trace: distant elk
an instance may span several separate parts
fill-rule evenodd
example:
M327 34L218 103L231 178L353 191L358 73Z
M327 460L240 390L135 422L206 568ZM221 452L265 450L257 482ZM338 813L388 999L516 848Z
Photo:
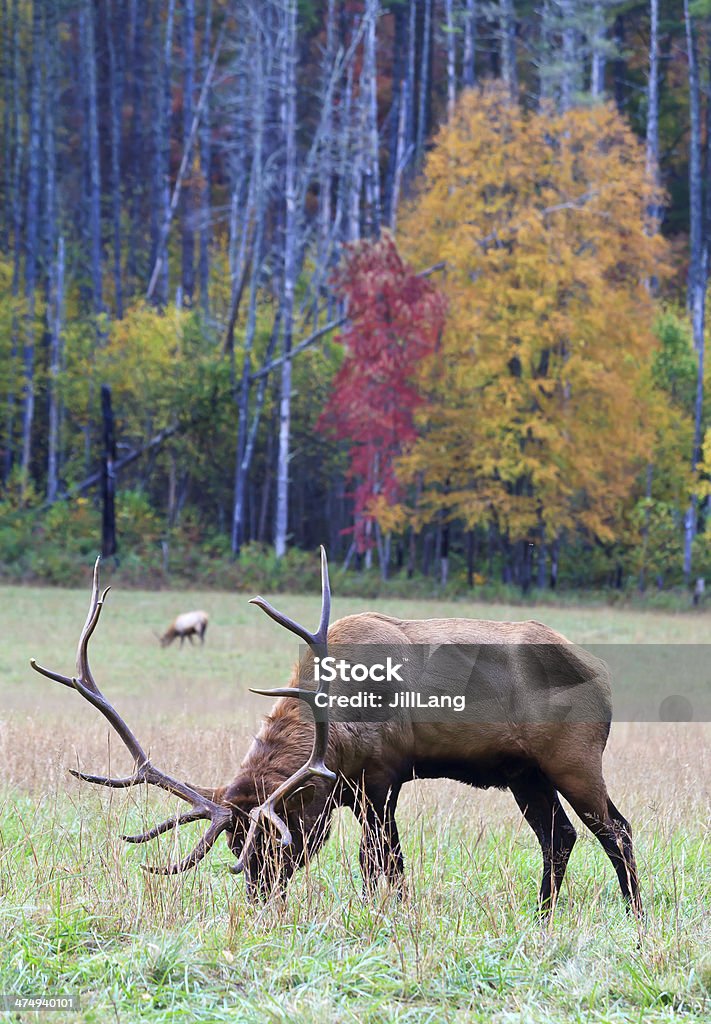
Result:
M590 663L561 635L535 621L515 623L460 619L403 620L376 613L350 615L329 626L331 600L326 555L321 549L322 607L319 627L314 634L258 597L253 601L275 621L300 637L311 649L301 656L288 686L271 691L255 690L279 698L261 727L231 784L207 788L176 780L154 766L130 728L101 693L89 669L88 644L99 618L107 591L100 595L97 561L88 616L79 641L76 678L69 678L31 663L42 674L76 690L104 715L134 758L133 774L117 779L71 771L76 777L115 789L150 783L183 799L191 808L138 835L122 837L130 843L144 843L184 823L206 818L211 823L193 850L179 862L147 870L170 875L194 867L208 852L223 831L238 862L230 870L245 873L249 899L284 893L290 876L319 850L329 834L332 812L338 805L351 808L362 824L360 863L366 895L373 894L383 875L397 890L403 878L403 859L394 811L402 785L413 778L452 778L480 788L509 788L541 846L544 870L539 899L543 914L553 908L577 834L558 799L561 793L600 842L615 869L626 904L639 916L641 904L630 826L608 796L602 772L602 757L611 724L609 677L590 672ZM334 722L321 709L329 686L321 677L317 689L302 687L301 680L314 680L314 657L325 658L330 645L365 645L385 646L403 662L417 645L446 646L456 657L459 645L477 645L497 671L489 676L493 704L504 710L476 723L419 722L403 716L388 721ZM549 709L557 701L568 707L582 691L591 714L576 721L554 720ZM524 721L513 720L510 711L516 681L523 681L528 710ZM538 647L543 644L556 668L529 681ZM306 702L313 714L315 731L299 712L297 701Z
M168 647L176 638L180 638L181 646L187 637L192 645L194 637L198 637L203 645L209 618L208 614L201 610L197 610L184 613L177 616L162 636L158 636L162 647Z

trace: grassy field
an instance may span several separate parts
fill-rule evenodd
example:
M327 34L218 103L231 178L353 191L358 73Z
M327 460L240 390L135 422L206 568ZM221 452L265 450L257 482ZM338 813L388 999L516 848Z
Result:
M582 824L555 919L543 928L533 912L541 868L538 846L508 793L474 791L449 781L409 784L402 793L399 815L406 859L408 893L401 904L384 893L378 906L362 904L357 863L357 829L348 812L340 813L333 837L309 873L294 880L287 906L255 909L246 904L241 880L226 872L231 859L222 841L196 872L170 879L145 875L138 864L167 859L175 839L164 836L159 849L124 845L119 834L157 820L168 807L161 793L136 790L111 794L74 781L65 770L79 762L89 771L125 771L128 757L80 696L29 671L29 656L61 672L70 672L89 593L9 587L1 590L3 633L0 662L0 992L29 995L82 993L80 1013L7 1014L2 1019L66 1021L349 1022L356 1024L448 1022L620 1022L707 1021L711 1019L710 727L702 724L621 724L614 726L604 768L613 800L633 822L647 918L643 929L625 916L611 865ZM293 639L237 594L111 593L91 650L94 675L163 769L206 784L231 777L267 705L246 687L283 683L297 652ZM710 616L549 607L538 616L578 642L704 642L709 636ZM205 647L160 649L154 637L178 611L203 606L212 616ZM457 615L520 619L521 610L399 601L369 605L409 617ZM317 598L287 596L278 605L307 623L318 619ZM363 609L365 602L335 600L335 616ZM197 836L186 828L179 842L186 849Z

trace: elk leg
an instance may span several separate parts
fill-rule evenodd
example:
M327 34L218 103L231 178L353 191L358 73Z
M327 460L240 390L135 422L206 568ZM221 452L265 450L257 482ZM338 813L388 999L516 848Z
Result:
M585 779L579 776L560 780L559 790L601 844L616 871L621 891L627 906L640 918L643 913L630 824L617 809L609 798L604 781L601 774L597 779Z
M576 840L576 831L564 811L554 787L542 774L538 774L517 780L509 787L526 820L538 839L542 850L544 871L539 896L539 908L542 914L547 915L553 910L563 880L570 855Z
M384 797L366 793L358 812L363 829L360 847L360 864L363 881L363 898L369 898L375 895L379 876L384 875L389 883L400 893L402 885L404 870L403 858L395 816L395 810L399 789L388 791Z

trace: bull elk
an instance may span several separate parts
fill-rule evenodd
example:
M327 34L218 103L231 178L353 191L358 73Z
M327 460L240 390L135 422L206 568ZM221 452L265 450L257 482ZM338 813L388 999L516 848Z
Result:
M318 851L328 836L332 809L340 805L352 808L363 826L360 855L365 894L373 893L382 875L396 888L403 879L403 860L394 812L402 785L413 778L449 777L481 788L509 788L541 846L544 870L539 901L544 914L554 905L577 834L558 799L561 793L602 845L614 867L628 908L641 915L641 903L629 824L610 800L602 773L602 757L610 728L611 708L608 679L604 673L591 683L600 709L587 720L571 722L534 714L517 723L506 713L469 725L414 721L402 715L385 722L338 723L321 710L328 697L328 683L321 678L316 689L301 685L302 678L314 679L314 659L326 657L330 645L380 644L405 659L414 646L476 645L498 659L493 694L496 706L505 707L515 680L530 672L530 645L544 645L556 653L564 672L548 677L547 689L571 693L590 671L575 647L559 634L535 621L515 623L460 619L403 620L376 613L350 615L329 626L331 600L326 553L321 549L322 605L319 627L314 634L258 597L252 602L308 645L287 687L255 692L278 697L231 783L213 789L177 781L155 767L127 724L99 690L89 667L88 644L100 617L107 591L100 594L97 558L88 615L79 640L76 677L67 677L30 662L38 672L79 692L104 715L134 758L133 773L122 779L71 771L79 779L116 789L150 783L184 800L191 808L125 841L142 844L184 823L204 819L210 822L198 844L180 862L146 870L169 875L195 867L223 832L237 861L230 870L245 873L248 898L265 898L274 891L283 892L292 873ZM549 696L539 679L526 693L534 705ZM299 713L300 700L311 708L315 728Z
M192 645L194 637L198 637L203 645L209 618L208 614L201 610L197 610L184 613L177 616L159 640L162 647L168 647L176 638L180 638L181 646L187 637Z

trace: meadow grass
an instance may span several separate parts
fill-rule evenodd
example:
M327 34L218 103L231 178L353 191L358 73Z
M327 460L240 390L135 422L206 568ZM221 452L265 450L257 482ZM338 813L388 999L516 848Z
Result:
M350 812L338 812L333 836L309 871L293 880L287 903L254 909L245 900L242 882L226 870L233 859L221 841L195 872L173 878L146 875L138 865L163 862L196 841L198 824L148 847L128 847L118 837L168 814L172 805L161 792L96 790L69 777L66 770L79 761L86 770L125 772L129 759L92 709L75 694L29 671L29 656L59 671L71 673L76 642L85 614L88 593L11 587L0 590L5 632L0 657L0 990L26 995L81 993L80 1013L6 1014L7 1020L112 1021L353 1022L359 1024L447 1022L621 1022L708 1021L711 1017L709 789L709 725L624 722L614 725L604 770L614 801L633 822L647 919L641 927L624 912L614 873L598 844L577 820L579 837L555 917L542 927L534 911L541 870L538 846L508 793L475 791L447 780L407 784L398 812L406 859L407 891L401 902L383 890L377 903L362 903L357 862L358 830ZM165 770L204 783L224 781L233 774L267 705L246 687L284 682L297 652L293 638L245 602L244 595L112 592L92 646L92 666L101 686ZM549 607L539 616L578 642L705 642L709 616ZM154 637L177 612L203 606L212 616L205 647L160 649ZM523 610L389 600L368 606L407 617L458 615L520 619ZM278 605L308 624L319 616L316 597L279 597ZM335 616L364 609L361 600L335 601Z

